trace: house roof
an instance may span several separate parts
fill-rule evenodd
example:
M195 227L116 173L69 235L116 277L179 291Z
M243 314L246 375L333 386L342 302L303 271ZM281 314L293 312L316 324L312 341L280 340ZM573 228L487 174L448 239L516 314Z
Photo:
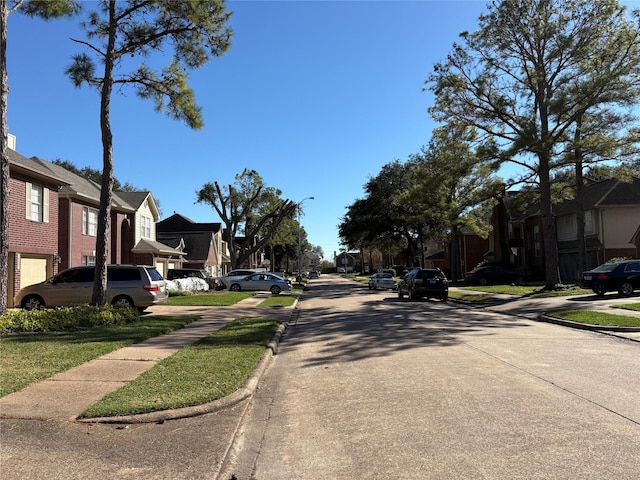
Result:
M152 253L165 255L178 256L184 256L185 253L170 247L165 244L153 240L147 239L142 239L133 247L132 252L135 253Z
M221 223L201 223L195 222L187 217L177 213L175 213L171 216L156 223L156 228L158 232L207 232L216 233L221 230Z
M155 200L150 191L139 191L131 192L128 191L124 192L118 192L113 194L116 196L135 210L138 211L147 200L150 209L156 219L159 217L159 212Z
M212 240L213 232L164 232L156 231L156 238L166 244L176 244L177 241L181 241L184 243L185 259L191 261L204 261L208 258Z
M58 173L53 170L46 164L41 163L36 157L32 158L28 158L9 148L7 148L10 170L16 170L33 177L43 179L61 186L66 186L70 183Z
M584 208L588 209L606 206L635 206L640 205L640 178L633 178L631 182L625 182L615 179L609 179L585 185L584 192ZM568 214L577 211L577 203L575 199L564 202L558 206L556 210L557 214Z

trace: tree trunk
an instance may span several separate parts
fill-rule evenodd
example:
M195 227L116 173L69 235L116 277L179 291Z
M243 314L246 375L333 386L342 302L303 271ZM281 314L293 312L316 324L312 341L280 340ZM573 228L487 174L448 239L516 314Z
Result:
M6 313L8 303L8 253L9 231L9 210L8 206L9 196L9 171L7 114L8 102L8 80L6 56L8 8L7 0L0 0L0 118L0 140L1 144L0 151L1 160L0 199L0 314Z
M108 246L110 227L113 180L113 140L110 122L110 101L113 84L113 75L114 61L113 54L115 46L116 27L115 12L115 0L110 0L109 5L110 12L109 17L110 21L108 45L105 60L105 71L101 94L100 122L101 126L103 151L103 166L99 213L96 244L96 260L94 282L92 294L92 304L100 306L106 304L107 276L107 262Z
M451 240L450 261L451 271L450 275L453 282L457 282L460 277L460 258L459 237L459 233L458 226L454 224L452 227L451 236Z
M579 280L580 273L586 270L586 258L585 221L584 198L583 159L583 153L580 145L581 135L581 126L582 122L579 118L576 123L576 130L574 138L575 172L575 177L576 184L575 189L576 211L577 233L577 270Z

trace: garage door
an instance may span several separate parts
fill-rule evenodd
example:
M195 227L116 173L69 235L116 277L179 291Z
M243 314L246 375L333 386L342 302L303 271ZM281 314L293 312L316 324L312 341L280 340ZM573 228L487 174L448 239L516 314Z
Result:
M44 281L48 278L47 265L47 258L37 258L25 257L23 256L20 261L20 286L21 288Z
M156 264L156 268L158 272L159 272L161 276L165 277L165 273L164 270L165 264L162 262L157 262Z

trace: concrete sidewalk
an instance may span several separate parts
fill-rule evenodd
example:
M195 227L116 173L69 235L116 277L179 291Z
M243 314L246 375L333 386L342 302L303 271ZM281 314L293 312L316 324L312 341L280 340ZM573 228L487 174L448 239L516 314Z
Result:
M227 307L180 307L160 305L149 308L148 315L197 315L203 318L178 330L120 349L31 385L22 390L0 398L0 414L2 418L72 421L87 408L107 394L120 388L154 366L161 360L170 356L185 346L191 344L221 328L230 321L242 316L269 315L286 323L294 308L256 308L258 304L267 298L268 294L258 294L233 306ZM218 400L219 405L214 404L168 412L159 412L133 418L118 418L126 422L148 422L181 417L208 412L242 399L246 392L239 392L235 398Z

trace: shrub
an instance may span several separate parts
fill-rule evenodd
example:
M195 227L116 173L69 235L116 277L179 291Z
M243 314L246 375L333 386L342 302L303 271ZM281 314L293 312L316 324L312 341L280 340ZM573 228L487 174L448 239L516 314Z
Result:
M12 310L0 316L0 334L15 332L45 332L70 330L110 325L121 325L135 321L139 319L138 311L130 308L116 307L109 305L101 307L86 305L70 307L61 307L52 309L32 310Z

